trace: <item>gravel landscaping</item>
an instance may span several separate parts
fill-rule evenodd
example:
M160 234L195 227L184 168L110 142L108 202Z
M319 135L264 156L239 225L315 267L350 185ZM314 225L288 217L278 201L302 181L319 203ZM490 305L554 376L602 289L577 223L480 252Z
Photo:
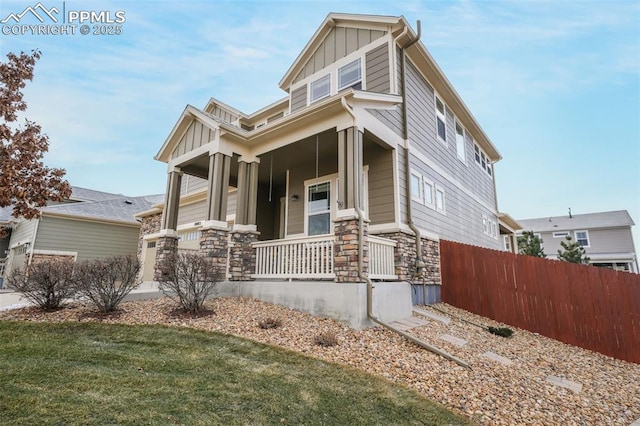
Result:
M287 348L315 358L349 365L416 389L428 398L439 402L481 424L510 425L515 424L628 425L640 418L640 365L618 360L511 327L515 333L510 339L494 335L479 327L463 322L459 318L486 326L509 327L444 304L436 305L437 309L421 306L424 311L451 318L448 325L428 317L413 314L425 324L411 329L410 333L468 362L472 368L467 369L414 345L398 335L379 326L359 331L352 330L341 323L252 299L238 298L222 298L207 302L208 313L197 316L186 315L176 310L176 303L166 298L123 303L119 311L109 315L97 314L93 307L77 304L55 312L44 313L32 307L0 312L0 319L39 321L96 321L132 324L165 324L221 332ZM331 347L317 346L313 339L322 332L334 333L339 344ZM263 330L258 324L268 318L280 319L281 326ZM487 351L502 357L503 364L486 355ZM547 379L552 375L557 382L567 383L570 387L558 386Z

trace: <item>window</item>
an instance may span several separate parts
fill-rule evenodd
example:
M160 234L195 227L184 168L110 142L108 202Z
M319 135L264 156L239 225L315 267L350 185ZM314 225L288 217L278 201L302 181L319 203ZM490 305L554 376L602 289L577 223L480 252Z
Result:
M424 203L428 206L433 208L434 206L434 197L433 193L434 189L433 183L423 178L424 196Z
M200 238L200 231L190 231L192 232L188 232L179 234L179 238L178 236L179 241L190 241L199 240Z
M489 158L485 153L479 146L478 144L474 143L474 147L475 161L479 164L481 168L487 172L489 176L492 176L492 165Z
M482 215L482 219L483 233L486 235L495 239L498 239L499 229L497 222L493 219L485 215Z
M444 212L445 208L445 195L444 191L440 188L436 187L435 194L435 204L436 210L441 211L439 212Z
M569 236L569 232L554 232L553 234L553 238L567 238L565 237Z
M464 130L462 126L456 121L455 125L456 129L456 151L458 159L462 161L462 162L466 162L465 144L464 135Z
M310 94L309 98L311 103L323 98L329 96L331 84L330 79L330 75L328 74L315 81L310 84Z
M156 246L157 242L155 241L151 241L147 243L147 247L148 249L155 248L156 248Z
M419 202L419 203L423 203L424 199L423 197L422 178L419 174L412 172L411 177L411 190L412 200Z
M511 240L509 235L504 235L503 237L503 241L504 249L507 251L511 251Z
M358 59L338 69L338 90L341 90L345 88L352 87L357 90L362 89L362 72L361 61L359 57Z
M307 193L307 209L308 231L308 236L317 235L329 234L331 230L330 182L325 182L308 186Z
M437 95L435 98L436 113L437 135L439 139L446 143L446 123L445 106L444 104Z
M582 246L584 247L588 247L590 246L589 241L588 231L584 230L586 231L575 231L575 238L578 243Z

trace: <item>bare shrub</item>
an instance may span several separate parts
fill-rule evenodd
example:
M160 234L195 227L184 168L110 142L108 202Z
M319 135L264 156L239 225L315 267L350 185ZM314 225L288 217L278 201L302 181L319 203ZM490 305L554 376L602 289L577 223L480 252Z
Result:
M271 329L280 327L282 325L282 321L281 320L277 318L273 318L269 317L259 322L259 324L260 328L265 329Z
M101 312L105 313L114 311L126 296L140 284L136 278L140 268L139 262L135 256L117 256L101 259L90 260L79 263L76 268L76 283L78 294L92 302Z
M221 273L209 258L197 253L181 253L169 257L159 264L160 276L159 280L161 290L168 296L176 296L183 309L188 312L195 313L201 311L204 303L222 277Z
M12 271L6 279L10 287L23 294L23 296L44 310L54 310L60 308L65 300L74 297L76 293L74 282L74 263L69 260L49 260L31 264L23 269L18 268Z
M336 336L333 332L322 332L314 338L314 343L319 346L328 347L336 346L338 344L338 340Z

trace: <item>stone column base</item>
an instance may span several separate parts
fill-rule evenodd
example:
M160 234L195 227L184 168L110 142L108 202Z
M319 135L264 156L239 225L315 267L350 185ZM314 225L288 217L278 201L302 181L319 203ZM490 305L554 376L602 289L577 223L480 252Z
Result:
M154 281L159 281L162 273L159 267L170 257L176 255L178 251L178 237L174 235L170 236L163 236L159 237L156 243L156 254L154 270L154 275L153 277Z
M359 241L359 220L351 217L336 218L334 232L335 236L334 251L334 265L335 281L342 283L352 283L361 281L359 277L358 268L359 244L363 244L363 273L366 277L369 267L368 244L368 223L363 220L363 237L364 241Z
M404 232L396 232L387 234L378 234L382 237L392 239L397 242L394 259L395 265L395 270L399 280L414 281L423 281L429 284L441 285L440 266L439 242L425 238L421 238L422 242L422 261L426 264L420 273L415 266L416 256L415 235Z
M228 237L229 233L227 230L213 228L201 230L200 246L199 251L200 254L210 259L221 275L221 279L225 279L227 272L228 248Z
M256 251L251 244L257 241L259 233L255 231L241 231L235 230L230 233L229 254L229 272L231 281L250 281L254 279L250 276L255 272L256 258Z

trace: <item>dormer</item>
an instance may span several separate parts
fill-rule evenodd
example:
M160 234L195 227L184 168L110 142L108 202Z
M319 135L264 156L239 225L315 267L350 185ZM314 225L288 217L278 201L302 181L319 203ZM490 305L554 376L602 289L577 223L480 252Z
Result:
M404 22L402 18L381 16L335 14L331 13L325 20L308 43L280 82L280 87L290 94L290 112L294 112L348 88L380 93L398 94L396 76L394 38L403 35Z

